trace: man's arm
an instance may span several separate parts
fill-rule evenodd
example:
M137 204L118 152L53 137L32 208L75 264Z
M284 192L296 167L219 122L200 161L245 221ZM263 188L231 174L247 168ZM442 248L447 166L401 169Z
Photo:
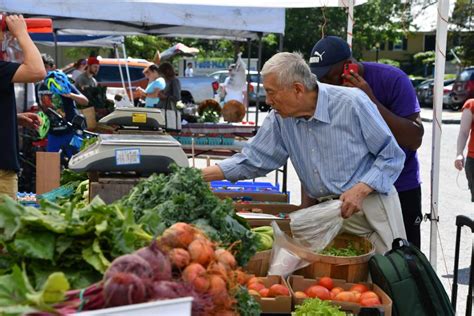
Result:
M278 168L284 164L288 158L288 154L284 146L280 132L279 124L273 111L266 118L256 135L245 146L241 153L236 154L230 158L220 162L218 166L209 167L204 169L203 173L205 177L210 180L226 179L231 181L235 181L245 179L250 179L265 175L270 172Z
M355 117L359 122L363 137L370 152L375 156L375 160L368 172L362 178L358 183L341 195L340 199L343 203L341 207L341 215L345 218L349 218L352 214L361 210L363 201L371 192L376 191L380 193L389 193L392 189L394 181L395 182L404 166L405 155L396 142L388 127L374 105L365 94L360 96L357 101L360 105L354 109Z
M462 113L459 132L457 140L457 151L455 163L455 167L459 170L462 170L464 167L464 151L468 137L469 137L469 132L471 128L473 120L473 116L471 111L469 108L465 108ZM474 101L473 104L474 107Z
M28 34L26 25L23 16L11 15L6 17L6 22L11 33L18 41L24 55L24 60L15 73L11 82L18 83L36 82L43 79L46 75L44 64L39 51L31 39Z
M419 113L415 113L407 117L403 117L396 115L379 102L367 82L358 74L351 71L352 76L345 76L352 83L347 85L357 87L364 91L375 105L392 132L399 145L408 149L415 151L421 146L424 130ZM410 83L409 89L403 93L414 93ZM416 95L412 97L416 100Z

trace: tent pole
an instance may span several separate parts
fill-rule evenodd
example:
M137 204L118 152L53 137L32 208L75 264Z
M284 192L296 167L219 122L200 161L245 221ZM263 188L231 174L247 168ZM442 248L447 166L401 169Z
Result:
M54 42L54 46L55 60L56 66L57 68L59 63L58 58L58 45L57 34L57 30L55 29L53 33Z
M263 44L262 39L263 35L260 31L260 33L258 33L258 42L259 40L258 47L258 53L257 74L257 78L256 101L256 110L255 123L256 131L258 126L258 122L259 104L260 104L259 99L260 86L261 80L261 76L262 60L262 56Z
M122 68L122 64L118 49L116 43L114 46L115 55L118 61L118 65L121 81L123 88L125 92L125 96L128 100L131 105L132 103L126 92L126 87L124 78Z
M247 98L247 104L246 119L247 123L249 120L250 100L249 96L250 90L250 81L251 75L250 77L251 65L251 39L249 38L247 38L247 84L247 92L246 90Z
M125 65L127 76L129 86L130 96L132 104L134 104L133 89L132 90L131 79L128 64L128 58L126 52L125 44L126 43L122 42L122 48L125 61Z
M348 17L347 36L347 42L352 49L353 26L354 24L354 0L348 0L349 4L348 5Z
M438 12L437 23L436 40L434 90L433 101L433 120L432 149L431 184L431 208L428 217L431 221L430 240L430 261L435 271L437 264L437 252L438 222L439 219L438 214L439 177L440 159L440 150L442 130L442 116L443 92L446 55L447 29L448 25L447 22L449 18L449 0L438 0Z

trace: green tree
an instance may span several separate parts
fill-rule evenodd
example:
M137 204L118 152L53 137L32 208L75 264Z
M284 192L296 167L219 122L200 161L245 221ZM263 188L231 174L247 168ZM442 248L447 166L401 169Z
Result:
M354 12L353 47L354 57L359 57L363 49L374 47L376 43L381 43L387 41L394 41L403 37L407 32L412 21L409 5L401 4L399 0L370 0L365 4L355 7ZM307 58L316 41L327 35L334 35L346 38L347 22L347 9L334 7L329 8L325 7L320 8L288 9L286 12L286 19L285 42L284 46L287 51L301 51Z
M455 49L455 51L461 60L463 66L474 65L474 3L470 0L457 0L453 12L450 22L455 25L455 29L451 36L452 40L459 43Z
M151 35L136 35L132 36L125 36L125 44L128 56L136 58L140 58L148 60L152 60L157 50L163 51L171 46L169 40L165 38L160 37Z

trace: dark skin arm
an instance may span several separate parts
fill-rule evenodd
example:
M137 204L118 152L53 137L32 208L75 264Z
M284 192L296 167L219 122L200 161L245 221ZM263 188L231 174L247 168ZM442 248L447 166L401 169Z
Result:
M405 148L415 151L421 146L424 130L419 113L417 113L407 117L401 117L393 113L378 101L374 95L372 90L366 81L359 74L355 73L351 70L351 76L341 76L350 81L344 86L356 87L364 91L374 103L395 137L399 145Z

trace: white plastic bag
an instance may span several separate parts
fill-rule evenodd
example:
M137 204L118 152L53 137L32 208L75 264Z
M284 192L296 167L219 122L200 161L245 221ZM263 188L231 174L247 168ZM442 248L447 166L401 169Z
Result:
M303 259L305 257L311 255L311 250L300 245L294 240L281 231L278 225L274 220L271 225L273 229L274 241L271 253L270 265L268 275L279 275L285 278L293 272L310 264L310 262Z
M330 200L310 207L290 213L290 225L293 236L302 246L308 247L314 252L320 252L337 236L343 225L343 219L341 215L341 208L342 202L339 200Z

